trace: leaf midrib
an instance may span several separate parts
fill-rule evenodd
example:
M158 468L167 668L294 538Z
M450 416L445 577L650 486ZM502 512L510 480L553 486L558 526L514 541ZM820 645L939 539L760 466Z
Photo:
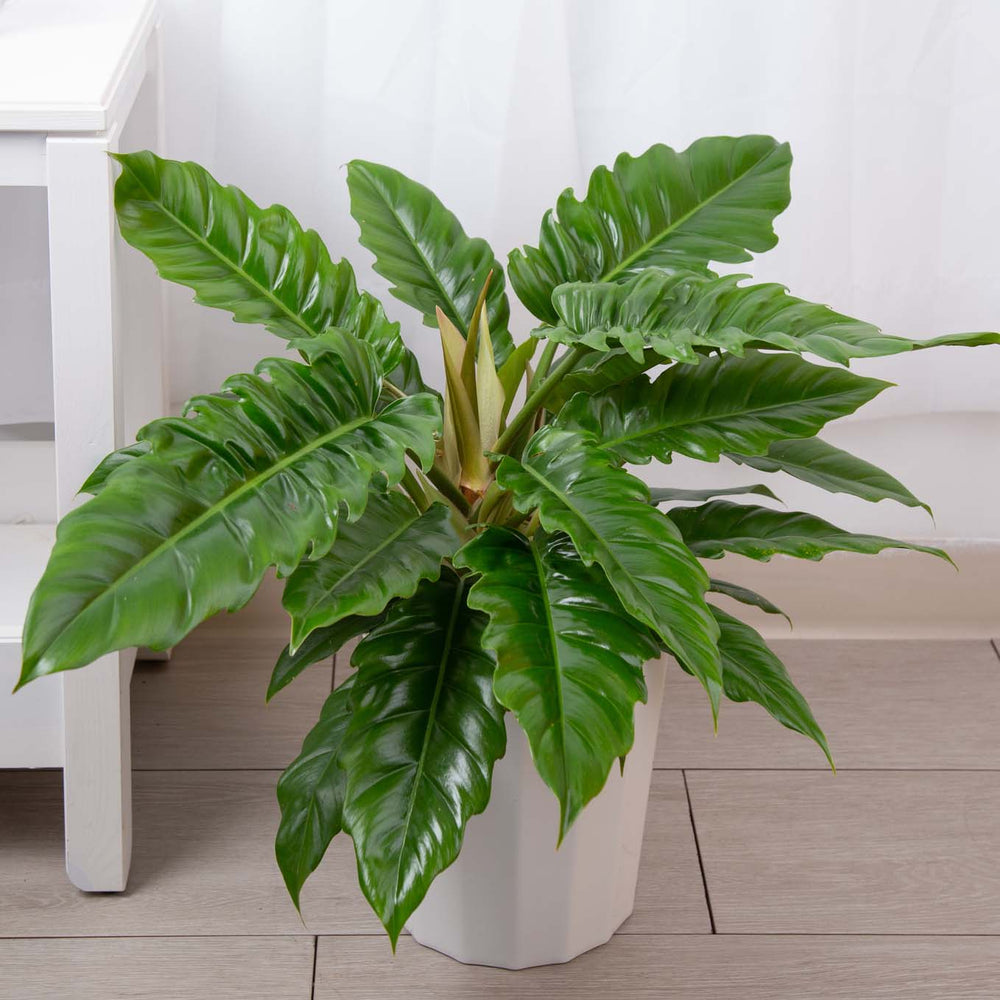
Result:
M849 398L857 389L853 389L816 396L811 396L764 406L711 413L710 415L683 419L663 420L652 426L648 425L634 433L607 440L602 443L603 447L613 448L620 444L652 436L672 429L713 423L738 417L755 416L809 404L819 404L844 398ZM801 434L797 434L794 440L802 439Z
M273 291L260 283L246 270L213 246L206 237L186 224L182 219L169 209L158 195L153 192L143 183L138 174L130 169L131 173L137 184L146 194L151 201L159 207L162 213L187 233L219 260L245 279L253 287L310 336L316 336L319 331L310 325L298 314L278 298Z
M545 618L556 682L556 692L560 750L559 758L562 775L562 787L563 793L560 797L560 840L566 831L566 818L570 788L568 779L569 769L567 757L567 744L565 702L563 688L563 671L556 639L557 634L548 593L547 578L534 539L528 544L540 586L539 591Z
M417 240L416 234L411 232L394 206L388 199L381 186L368 170L363 167L359 167L359 171L364 174L370 186L385 206L410 245L417 255L425 270L449 307L453 319L460 325L463 335L467 339L467 323L462 317L453 298L442 282Z
M332 596L335 591L343 587L346 580L355 575L382 552L393 544L424 516L414 509L416 516L412 516L388 536L373 549L369 550L361 559L349 564L341 573L335 582L328 587L322 588L321 595L316 597L303 611L300 617L304 618L313 612L322 601ZM328 622L327 624L336 624L336 622Z
M769 149L767 153L752 163L745 171L734 178L704 201L700 202L661 232L654 238L647 241L635 251L621 261L605 275L598 279L602 282L614 280L621 272L629 267L683 224L741 181L780 147L776 144Z
M416 763L413 780L411 784L407 809L402 826L402 834L396 867L393 889L393 919L398 902L402 864L417 797L417 790L422 781L439 701L452 652L455 632L464 594L464 583L460 580L455 582L455 595L438 669L434 692L428 712L428 719L420 754Z
M588 530L599 543L609 560L627 579L632 580L633 576L623 565L610 548L603 536L591 525L589 520L581 510L571 502L571 498L569 494L561 490L552 482L531 465L517 463L542 485L553 495L560 500L563 504ZM656 627L650 624L656 632L660 630Z

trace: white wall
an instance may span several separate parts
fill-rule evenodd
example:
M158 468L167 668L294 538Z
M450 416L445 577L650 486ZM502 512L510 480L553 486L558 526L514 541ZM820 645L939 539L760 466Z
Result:
M502 260L513 245L534 240L540 215L567 184L582 188L592 166L660 140L682 148L699 135L763 131L791 141L795 157L792 206L777 222L781 244L753 266L756 274L902 335L1000 328L1000 202L996 190L1000 145L1000 4L986 0L756 0L669 0L665 2L513 0L502 6L450 0L164 0L168 156L201 160L223 180L239 184L264 205L278 199L322 233L335 256L349 256L367 287L384 294L386 284L371 272L349 216L342 164L355 155L389 162L432 186L462 218L469 233L488 237ZM787 483L787 498L854 527L924 537L1000 540L1000 349L948 349L856 366L900 384L826 436L898 473L936 509L937 522L887 503L872 506ZM270 335L193 306L186 290L171 290L170 373L174 400L215 387L224 376L282 348ZM385 297L431 376L439 372L435 339L403 305ZM692 468L702 479L746 478L744 471ZM657 474L665 482L689 465L680 463Z

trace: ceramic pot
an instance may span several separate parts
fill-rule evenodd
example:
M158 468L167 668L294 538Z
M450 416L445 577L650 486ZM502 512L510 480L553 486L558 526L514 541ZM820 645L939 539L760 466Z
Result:
M507 755L495 765L491 801L485 812L469 821L460 858L437 878L406 926L416 941L465 963L516 969L567 961L608 941L633 908L664 682L665 663L658 660L647 665L648 704L635 706L635 745L627 759L624 777L616 763L602 792L586 806L557 851L558 801L536 773L525 736L509 713Z

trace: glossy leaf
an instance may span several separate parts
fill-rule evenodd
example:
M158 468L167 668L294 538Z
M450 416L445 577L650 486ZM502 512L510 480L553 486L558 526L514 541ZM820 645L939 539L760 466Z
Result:
M930 508L913 495L905 486L889 474L872 464L815 437L801 440L786 440L773 442L765 455L754 456L726 454L733 461L766 472L782 472L831 492L849 494L873 502L890 499L910 507L921 507L931 513Z
M678 528L688 547L701 558L721 558L727 551L765 562L777 553L816 561L835 551L875 554L887 548L912 549L951 561L943 550L878 536L850 533L808 513L778 511L767 508L716 500L699 507L675 508L669 512L669 517Z
M110 453L103 459L85 481L79 490L80 494L87 494L95 496L103 489L112 473L135 457L146 454L151 449L148 441L137 441Z
M426 325L437 326L435 311L439 306L466 337L474 315L477 297L492 270L493 274L486 301L495 350L501 364L513 347L508 330L509 306L504 289L503 271L485 240L469 238L456 218L429 189L391 168L356 159L348 164L347 180L351 202L351 213L360 226L360 241L376 258L374 269L391 283L391 293L423 314Z
M722 594L741 603L758 608L766 613L783 616L791 627L792 623L790 617L783 611L767 598L743 586L712 578L709 587L710 592Z
M814 740L820 746L832 767L833 761L825 735L815 719L805 699L795 686L783 664L754 629L718 608L711 606L721 630L719 646L722 657L724 692L729 699L735 702L753 701L760 705L781 724Z
M451 556L459 547L460 539L452 524L450 510L445 504L437 503L422 514L409 498L398 492L382 494L373 491L363 514L354 523L341 525L331 551L319 559L302 563L291 575L285 584L283 604L292 619L291 644L292 653L316 629L331 625L348 616L369 616L381 613L393 598L412 596L421 580L438 578L442 559Z
M993 345L1000 345L1000 333L994 332L973 332L965 333L948 334L926 339L912 341L913 349L919 350L943 346L952 346L971 347Z
M449 571L435 582L423 582L414 596L395 605L384 624L373 630L358 646L352 659L357 668L353 699L355 709L341 760L347 775L344 827L354 841L362 890L394 942L435 877L457 857L468 818L484 810L489 800L493 763L504 754L506 739L503 711L492 693L494 661L481 645L486 616L465 606L465 583Z
M198 303L231 312L236 322L261 324L284 339L318 334L331 327L340 328L371 344L388 374L401 365L415 365L399 334L399 323L390 323L377 299L357 289L353 271L345 259L335 264L316 231L303 229L289 211L279 204L263 210L235 186L221 186L205 169L194 163L162 159L147 151L116 156L124 169L115 186L115 202L120 230L125 240L150 258L163 278L193 288Z
M642 482L615 464L610 455L574 432L550 426L542 429L530 440L520 461L507 455L496 468L499 486L511 491L516 508L525 513L537 508L542 526L549 532L565 531L586 564L599 563L628 612L659 635L671 651L703 682L716 708L721 674L716 646L717 628L704 600L708 577L680 538L671 521L650 504L648 490Z
M216 395L192 399L185 417L156 420L139 433L152 450L118 467L98 496L69 513L58 526L56 545L27 611L21 684L40 675L82 666L110 651L140 645L163 649L176 643L198 623L219 610L240 608L253 594L270 565L288 575L304 557L322 557L335 539L338 505L345 504L350 521L364 513L371 477L381 472L391 487L402 477L408 450L429 466L441 417L437 399L427 395L406 397L375 413L382 377L372 348L345 335L327 333L343 340L341 354L327 354L310 366L286 359L265 359L254 374L232 376L223 386L232 398Z
M266 695L266 702L270 700L310 666L334 657L349 640L369 631L384 620L385 612L374 616L352 615L341 619L332 625L316 629L305 639L293 654L287 645L279 655L271 676Z
M546 400L546 409L553 413L558 413L569 399L579 392L596 395L612 387L629 382L650 369L663 364L663 359L652 350L644 351L643 362L637 362L621 347L606 352L597 350L587 352L555 388Z
M721 496L744 495L751 494L765 496L775 500L780 500L768 487L762 484L734 487L719 487L703 489L657 488L650 488L650 501L655 504L667 502L700 502Z
M300 754L284 772L278 782L277 791L281 819L275 842L276 859L291 898L298 910L302 886L322 860L333 837L341 831L346 777L337 763L352 716L351 695L355 678L350 677L330 694L323 706L318 723L305 738Z
M595 283L571 283L556 288L551 299L558 316L558 325L535 332L565 344L581 343L599 351L622 345L637 362L645 349L652 349L665 360L698 364L702 356L694 348L711 348L742 354L747 347L773 347L799 354L810 353L829 361L846 364L852 359L876 357L911 351L916 343L907 339L883 335L877 327L836 312L826 306L793 297L779 284L739 285L746 275L719 276L649 271L619 285Z
M611 766L631 749L634 736L633 711L636 702L647 699L642 665L659 654L658 642L626 612L603 571L597 565L586 566L565 534L528 538L506 529L489 528L462 548L455 563L480 575L469 594L469 605L487 613L491 619L483 635L483 644L495 652L498 664L493 688L499 701L514 712L529 741L535 766L560 801L560 841L584 806L603 788Z
M771 222L789 203L790 148L766 136L700 138L682 153L657 144L638 157L620 154L611 170L599 166L591 176L586 197L578 202L569 188L560 195L555 210L547 212L542 223L538 247L525 247L510 254L508 275L519 298L535 316L552 324L558 319L551 300L555 287L570 281L617 281L647 267L702 269L709 261L738 262L750 259L750 252L765 252L777 243Z
M845 370L809 364L797 357L750 352L743 358L728 355L707 359L697 366L675 366L667 369L652 384L645 375L592 397L578 396L558 415L559 426L575 427L601 441L603 445L626 462L645 463L653 459L668 461L673 452L708 461L717 461L722 452L761 455L776 440L811 436L830 420L850 413L888 387L889 382L861 377Z

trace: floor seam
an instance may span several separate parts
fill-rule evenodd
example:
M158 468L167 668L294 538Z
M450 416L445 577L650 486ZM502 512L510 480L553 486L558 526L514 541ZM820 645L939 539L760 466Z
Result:
M311 983L310 1000L315 1000L316 978L318 954L318 943L319 935L314 935L313 939L314 947L313 951L312 972Z
M708 885L706 873L699 841L692 803L687 780L686 771L681 771L688 807L689 815L703 888L710 923L711 933L716 935L717 931Z

